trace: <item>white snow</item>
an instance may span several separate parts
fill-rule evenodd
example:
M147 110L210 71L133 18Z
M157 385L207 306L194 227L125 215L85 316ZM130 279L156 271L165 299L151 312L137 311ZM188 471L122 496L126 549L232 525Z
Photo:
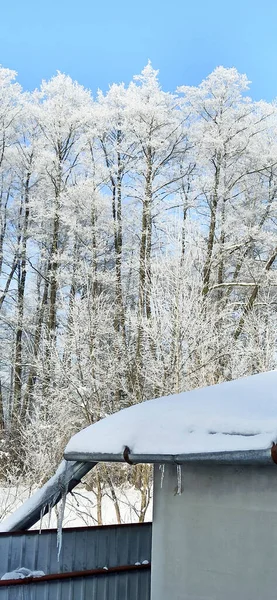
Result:
M179 454L268 449L277 439L277 371L272 371L208 387L194 390L176 395L172 395L144 402L118 412L84 429L72 437L66 448L64 456L76 459L81 453L96 455L100 461L100 454L121 455L126 445L134 455L174 455Z
M59 505L58 517L57 528L57 551L58 561L59 563L62 544L62 530L65 513L66 500L67 490L66 490L61 499L61 501Z
M65 512L63 522L63 528L71 527L92 526L97 525L97 505L96 494L92 491L86 489L81 483L74 489L73 494L68 494L65 507ZM115 489L121 516L121 523L137 523L141 504L141 494L136 488L126 485L126 486ZM8 518L17 509L22 503L26 503L30 490L20 485L18 488L10 488L0 487L0 519L2 514ZM117 524L117 518L114 504L108 488L104 488L101 506L103 525ZM39 529L58 528L59 512L59 507L55 507L51 512L43 517L41 523L37 522L31 529ZM151 501L146 513L145 520L152 521L152 496ZM2 529L5 532L4 525L6 521L3 521ZM33 488L32 493L36 492Z
M163 485L165 470L165 465L163 464L161 465L159 465L159 469L161 473L161 481L160 486L162 490Z
M19 567L13 571L5 573L1 578L1 580L6 580L23 579L33 577L35 578L44 576L46 574L42 571L31 571L31 570L24 567Z
M177 468L177 494L180 495L181 495L182 491L182 469L181 465L177 465L176 470Z
M21 520L27 517L40 505L43 507L41 511L41 522L44 515L46 506L48 505L49 500L48 496L53 487L57 487L57 495L59 492L59 481L67 472L69 463L63 460L60 464L55 474L42 488L37 490L34 495L28 498L24 504L2 522L0 524L0 532L12 530Z

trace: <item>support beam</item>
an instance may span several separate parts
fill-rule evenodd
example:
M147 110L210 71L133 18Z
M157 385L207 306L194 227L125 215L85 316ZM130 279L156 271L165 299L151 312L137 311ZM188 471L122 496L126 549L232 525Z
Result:
M0 523L0 532L8 532L26 530L33 526L40 520L41 516L47 514L50 508L56 505L60 500L63 495L71 491L80 481L97 463L93 462L67 461L63 460L59 466L54 476L40 489L10 516Z

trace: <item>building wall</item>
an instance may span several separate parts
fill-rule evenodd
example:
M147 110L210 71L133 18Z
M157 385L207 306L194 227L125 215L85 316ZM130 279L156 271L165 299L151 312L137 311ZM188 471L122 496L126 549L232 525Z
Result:
M57 550L57 530L42 530L41 532L34 530L24 532L0 533L0 578L4 573L12 571L19 567L25 567L31 570L43 570L46 575L63 572L78 571L101 568L105 566L112 567L124 565L130 565L146 560L151 561L151 523L116 525L96 527L64 528L62 538L62 546L59 561Z
M127 573L118 573L102 576L81 577L72 579L37 583L35 581L30 584L25 584L7 587L0 587L0 600L149 600L150 596L150 570L146 571L135 571Z
M0 578L6 572L23 566L32 570L43 570L46 575L78 571L80 576L72 578L48 581L32 582L27 584L22 581L22 585L10 586L6 585L0 586L0 600L150 600L150 568L127 571L108 572L102 575L82 576L82 571L106 567L120 567L146 561L151 562L151 523L64 529L60 561L57 555L57 530L30 531L0 534Z
M277 466L272 464L266 467L243 466L239 467L220 465L182 465L182 495L177 494L177 478L176 467L172 465L165 465L164 477L161 488L161 471L155 466L154 491L154 506L152 544L151 600L271 600L277 597Z

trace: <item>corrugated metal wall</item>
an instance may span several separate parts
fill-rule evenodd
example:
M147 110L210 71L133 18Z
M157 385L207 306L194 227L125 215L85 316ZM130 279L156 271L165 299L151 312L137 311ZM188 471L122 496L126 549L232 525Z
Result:
M150 570L125 573L120 573L103 576L94 576L90 577L40 583L34 583L26 585L21 585L0 588L0 596L1 600L150 600Z
M66 529L63 532L62 548L59 563L57 557L57 530L45 530L40 534L36 531L29 531L24 533L0 534L0 577L5 573L21 566L34 570L41 570L47 574L78 571L107 567L115 567L127 565L133 565L137 562L151 561L151 523L142 524ZM11 587L0 587L0 600L148 600L150 596L150 570L141 570L80 578L28 584Z
M116 566L132 564L146 560L150 561L151 553L151 523L120 525L98 527L63 529L62 546L59 563L57 555L57 530L43 530L40 535L37 531L29 531L22 533L0 534L0 577L6 572L23 566L32 570L42 570L46 574L102 568L106 566Z

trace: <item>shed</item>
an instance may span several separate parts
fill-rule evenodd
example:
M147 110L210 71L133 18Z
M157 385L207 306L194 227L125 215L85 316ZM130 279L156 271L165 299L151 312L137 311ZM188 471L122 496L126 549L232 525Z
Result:
M102 420L73 436L65 450L65 459L55 477L0 526L2 531L28 528L39 516L41 509L77 483L82 475L100 461L126 461L130 463L154 463L154 508L152 538L152 563L151 600L247 600L268 600L275 597L277 588L277 447L277 370L201 389L148 401L123 410Z

